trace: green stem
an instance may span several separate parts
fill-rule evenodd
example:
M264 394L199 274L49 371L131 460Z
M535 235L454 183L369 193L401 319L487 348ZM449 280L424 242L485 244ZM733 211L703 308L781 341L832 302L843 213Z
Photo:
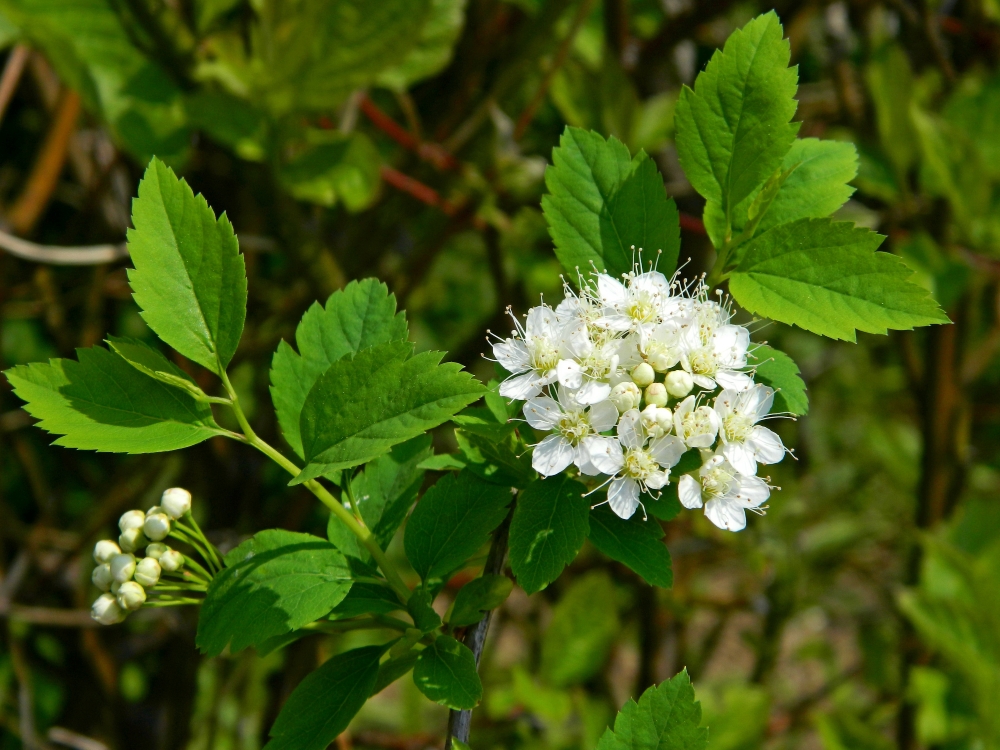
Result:
M197 536L203 544L205 548L211 556L217 568L220 570L224 567L222 560L215 546L208 540L190 510L187 515L190 519L191 524L190 528L185 525L178 519L175 524L179 526L186 532Z
M359 523L364 523L363 518L361 514L354 494L352 484L353 476L347 476L344 485L344 491L348 498L350 505L355 516Z
M204 600L202 599L190 598L182 598L178 598L160 599L146 601L143 606L148 607L158 607L179 606L193 604L202 604Z
M388 618L391 622L384 622L381 618L367 617L352 620L338 621L318 621L306 626L306 628L323 632L335 633L367 629L384 629L388 628L405 632L409 625L402 621Z
M389 584L403 603L408 602L411 592L374 538L370 530L362 524L324 487L316 479L310 479L302 484L333 512L363 544L373 557L385 576ZM293 476L297 476L301 471L298 466L256 435L243 412L236 393L224 369L220 367L221 378L232 402L231 406L241 427L244 431L244 441L256 448L273 460Z
M194 560L190 556L184 555L185 563L198 574L200 575L208 582L212 581L213 576Z
M185 586L179 585L166 585L158 583L153 589L157 591L190 591L203 592L207 591L207 587L202 585L189 585Z
M199 540L186 531L176 523L170 531L169 536L192 546L195 550L206 562L206 563L212 570L210 577L219 571L215 566L213 560L208 551L203 548Z

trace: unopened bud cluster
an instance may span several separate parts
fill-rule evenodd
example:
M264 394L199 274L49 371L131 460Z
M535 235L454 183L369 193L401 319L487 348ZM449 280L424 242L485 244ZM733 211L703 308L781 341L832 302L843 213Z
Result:
M178 572L184 565L184 555L161 542L170 534L172 524L191 510L191 494L183 488L170 488L163 493L160 505L146 511L130 510L123 514L119 521L119 540L101 540L95 544L94 559L97 564L92 573L92 583L103 592L93 604L91 614L96 621L105 625L121 622L129 612L139 609L147 600L147 590L156 586L164 572ZM138 556L141 549L145 549L145 556Z
M613 511L624 519L633 516L644 493L653 494L671 482L670 472L689 449L699 449L703 466L678 480L678 497L685 508L704 508L706 516L718 527L736 531L746 527L746 510L760 513L772 487L756 475L757 465L778 463L786 452L778 435L758 423L769 414L775 393L769 386L754 383L754 370L748 364L750 341L748 328L733 323L728 301L710 299L704 282L685 284L637 265L620 280L601 272L581 280L579 294L564 283L565 299L554 309L544 304L531 308L523 325L516 318L513 336L493 343L495 360L512 375L500 385L500 395L525 402L523 412L530 427L550 433L534 447L532 465L543 476L555 475L574 464L581 474L606 478L608 501Z

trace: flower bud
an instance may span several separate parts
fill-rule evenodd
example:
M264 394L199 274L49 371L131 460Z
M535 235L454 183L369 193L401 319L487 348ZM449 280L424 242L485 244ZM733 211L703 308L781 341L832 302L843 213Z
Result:
M665 387L663 384L655 382L646 387L644 395L646 403L654 405L658 407L665 407L668 400L668 395Z
M109 591L110 587L114 580L109 563L104 563L94 568L92 572L92 582L94 586L103 591Z
M635 408L639 405L641 398L641 393L638 387L632 382L623 382L615 386L612 390L609 398L617 408L619 412L623 414L631 409Z
M111 558L118 554L121 554L121 550L118 544L111 540L101 540L95 544L94 552L93 554L95 562L102 564L110 561Z
M678 362L678 358L672 351L664 349L658 349L648 353L646 359L656 372L665 372Z
M113 581L110 587L110 593L116 596L122 584L122 583L117 581Z
M161 567L157 560L149 557L145 557L138 561L134 574L134 580L144 587L149 588L155 586L159 579L161 571Z
M694 387L694 383L691 375L683 370L676 370L667 374L665 381L665 386L668 393L673 397L679 399L683 398L689 394Z
M655 373L652 367L647 362L642 362L635 367L631 372L631 377L634 383L642 389L654 382L655 377Z
M152 514L147 514L143 528L143 531L147 538L154 541L159 541L167 537L170 532L170 518L163 512Z
M140 548L145 546L147 542L146 538L141 527L137 528L131 528L123 532L119 537L119 544L123 552L133 552Z
M658 425L664 434L668 434L671 430L673 426L673 415L670 409L666 408L658 408L656 414L656 420Z
M160 542L155 542L150 544L146 548L146 557L156 560L160 559L161 555L170 549L167 545Z
M103 625L110 625L118 623L124 620L126 614L119 605L115 596L106 592L96 599L92 606L91 615L94 620Z
M139 609L146 600L146 595L145 591L141 585L133 581L122 583L117 595L117 600L120 607L125 610L130 611Z
M134 555L129 553L123 553L112 558L109 564L113 579L119 583L123 583L130 580L134 573L136 566L136 560Z
M190 492L185 489L176 487L165 490L161 499L161 505L164 512L173 519L176 520L180 518L190 511L192 502L192 497Z
M180 570L184 564L184 559L182 553L169 549L161 555L158 562L162 570L168 572L174 572Z
M141 529L145 520L145 512L138 510L130 510L121 516L119 523L120 532L124 533L130 529Z

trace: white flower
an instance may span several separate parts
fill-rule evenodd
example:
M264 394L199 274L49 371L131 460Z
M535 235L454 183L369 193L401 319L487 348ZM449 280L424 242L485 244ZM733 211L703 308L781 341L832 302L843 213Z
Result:
M669 469L677 463L685 450L683 442L675 436L667 435L655 439L647 445L648 435L642 423L642 418L638 410L634 409L623 414L618 425L618 440L606 445L607 450L593 452L591 459L596 467L603 473L615 476L608 487L608 502L613 511L619 516L626 519L631 517L638 506L640 493L663 488L669 481Z
M171 525L169 516L165 513L157 513L147 514L143 528L143 533L151 540L157 542L165 538L169 535Z
M493 345L493 352L498 363L513 375L500 385L499 392L504 397L519 400L525 400L540 393L543 386L557 381L557 370L563 347L563 326L552 309L543 305L530 309L524 328L514 317L516 329L511 338L499 341Z
M715 441L719 428L719 417L715 410L707 406L696 406L696 396L688 396L675 407L673 417L675 433L690 448L711 448Z
M134 581L130 581L122 583L117 592L117 600L120 607L125 610L130 611L139 609L146 600L146 596L145 591L142 586Z
M103 625L109 625L118 623L124 620L126 614L119 605L115 596L109 593L104 593L92 605L91 615L93 619Z
M142 527L130 528L123 532L119 537L119 545L124 552L133 552L137 549L145 546L146 540Z
M118 544L110 540L100 540L95 545L93 556L96 563L101 564L108 562L116 555L121 554L121 550Z
M621 342L605 337L592 338L587 329L580 326L568 335L565 344L565 352L567 356L558 362L558 380L561 385L576 392L575 399L582 404L594 404L609 398L612 386L611 380L618 374L620 361L619 348Z
M681 363L684 370L691 374L694 383L707 390L714 390L718 384L725 388L741 390L749 386L752 382L751 377L741 370L747 366L747 352L750 341L748 330L742 326L732 325L723 325L712 330L708 335L703 337L703 332L694 326L687 327L681 335Z
M103 563L92 570L92 583L99 589L103 591L109 591L114 580L109 563Z
M602 314L596 324L614 331L623 332L637 332L643 344L655 328L660 322L665 302L670 296L670 283L663 274L653 271L637 274L633 271L626 279L626 285L606 274L597 274L597 295L603 306Z
M129 553L114 556L109 563L114 582L123 583L131 579L135 570L136 564L135 556Z
M682 476L678 485L678 497L683 506L690 509L703 507L703 498L708 497L704 504L706 517L719 528L739 531L746 527L746 510L756 510L769 496L770 489L766 482L758 477L741 474L720 454L716 452L703 464L697 480L691 475Z
M129 510L120 517L119 524L120 531L123 533L131 529L141 529L145 520L145 513L140 510Z
M720 421L719 435L722 442L721 453L738 472L749 475L756 474L756 463L773 464L782 460L785 450L779 436L769 429L757 424L769 412L773 402L774 390L764 385L758 384L744 391L724 390L715 399L715 409Z
M158 560L162 571L173 572L180 570L184 564L184 556L179 552L173 549L169 549L162 553Z
M523 412L530 426L536 429L554 432L543 439L534 449L532 457L532 467L544 476L551 476L559 473L571 464L575 464L583 474L594 475L599 473L590 460L591 452L605 442L614 442L613 438L604 437L598 434L614 427L618 417L618 411L611 401L605 400L588 406L579 402L567 389L560 387L557 394L558 401L546 396L532 398L523 406Z
M672 319L659 324L654 328L643 346L643 354L647 362L658 372L666 372L680 361L682 352L682 332L688 324L684 319Z
M175 520L179 519L191 510L192 497L190 492L183 488L175 487L164 491L161 498L161 506L164 512L171 518Z
M612 389L609 398L621 413L625 413L631 409L638 407L641 401L642 394L638 387L632 381L627 381L615 385Z
M658 406L650 402L640 413L643 427L651 438L658 438L669 433L673 426L671 409Z

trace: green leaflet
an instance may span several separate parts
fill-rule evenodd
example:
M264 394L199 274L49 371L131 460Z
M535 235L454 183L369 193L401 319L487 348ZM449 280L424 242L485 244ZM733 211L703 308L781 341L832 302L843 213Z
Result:
M875 112L881 148L888 157L898 178L904 176L912 165L918 154L917 136L909 114L914 95L913 73L906 53L898 44L887 44L874 54L865 71L865 75Z
M371 693L374 696L411 670L419 657L419 652L413 650L399 657L388 660L380 666L377 679Z
M356 356L335 361L316 382L305 401L300 418L300 431L307 465L291 484L297 484L335 469L352 467L371 460L385 453L394 445L413 438L445 422L461 409L481 397L484 388L456 363L439 364L443 353L425 352L409 358L411 343L391 342L362 350Z
M425 633L439 628L442 622L441 618L433 608L433 594L425 588L420 587L415 589L407 602L407 610L411 617L416 628Z
M24 409L40 421L37 426L60 436L54 444L71 448L135 454L176 450L196 444L223 432L215 423L208 405L195 400L190 394L149 377L116 354L100 347L76 350L79 360L53 359L48 362L17 366L4 372L16 394L26 402Z
M465 645L449 636L441 635L421 652L413 671L413 680L420 691L431 700L455 710L472 709L478 704L482 697L482 687L474 655Z
M345 619L365 614L387 614L404 608L392 590L385 586L373 583L355 582L343 600L333 608L332 615L337 619Z
M385 646L368 646L337 654L304 678L287 699L269 733L271 738L264 750L323 750L344 730L372 693L379 673L379 661L385 650Z
M429 14L417 37L416 44L400 62L379 74L376 84L397 91L404 91L415 82L433 75L443 69L451 59L454 45L459 40L464 22L466 0L431 0Z
M295 198L326 206L333 206L340 202L350 211L355 212L368 207L375 198L380 184L380 169L382 158L373 142L362 133L328 133L323 130L323 141L309 145L279 169L279 179Z
M113 351L141 372L164 383L186 391L197 400L205 400L205 395L190 376L171 362L158 350L138 340L109 336L107 342Z
M766 345L759 345L753 348L751 364L755 367L755 381L773 388L775 393L772 413L786 412L796 415L808 414L808 398L806 394L806 387L801 377L799 369L793 359L783 352Z
M703 72L698 75L693 89L684 86L676 108L676 143L681 164L688 179L698 192L719 207L726 226L731 227L735 208L777 170L795 138L799 124L790 122L796 108L797 69L788 67L790 51L788 42L782 39L782 27L774 11L756 18L730 36L722 50L715 53Z
M556 579L565 567L574 559L581 548L589 530L589 502L583 497L586 487L562 474L557 476L534 481L520 494L512 519L510 531L510 555L511 567L521 587L529 594L539 591Z
M299 456L303 456L299 425L301 410L308 394L318 379L332 363L366 348L391 341L405 341L407 337L406 313L396 311L395 295L390 295L386 286L374 278L351 282L344 289L331 294L324 307L315 302L303 316L296 329L297 354L287 342L281 342L274 356L270 373L272 398L285 439Z
M554 610L552 619L542 639L541 673L553 686L564 687L584 682L600 670L620 629L616 592L610 577L604 571L595 571L576 579L562 596Z
M483 617L485 612L497 608L507 599L513 588L513 583L507 576L486 574L470 582L460 589L456 596L452 610L448 620L450 627L459 627L472 625L478 623Z
M1000 76L995 75L979 85L972 79L968 79L949 99L943 111L944 118L974 141L976 147L982 155L982 167L994 178L1000 177Z
M460 429L455 430L455 436L464 461L471 471L484 480L509 487L523 488L538 476L531 466L531 457L518 438L512 425L507 422L508 417L498 410L497 402L493 400L493 407L473 407L465 410L452 420ZM503 422L497 421L498 413L503 417ZM487 398L494 394L488 391Z
M224 372L236 350L242 333L246 311L247 285L244 261L231 225L224 214L217 219L203 195L195 196L189 185L158 159L154 158L144 174L132 212L134 227L128 231L128 245L134 268L129 270L129 281L145 321L160 338L180 353L216 373Z
M633 159L626 146L614 137L608 140L595 133L568 126L560 138L560 146L553 150L553 165L546 170L546 185L549 192L542 200L543 211L555 244L556 254L572 280L577 278L577 268L584 274L590 273L591 264L615 276L632 270L636 249L644 249L648 262L658 261L658 269L669 277L675 268L679 251L679 215L673 200L667 197L663 181L652 160L641 150Z
M312 535L273 529L260 532L224 556L226 568L213 579L202 607L195 644L205 654L218 655L227 648L234 653L286 632L297 629L326 615L344 599L351 586L350 571L343 555L328 542Z
M446 475L425 493L408 520L404 537L404 548L411 565L424 581L441 577L453 571L476 552L486 541L490 533L503 521L512 498L509 488L484 482L467 471Z
M656 520L645 520L637 513L627 520L619 518L606 504L591 512L589 539L605 555L626 565L651 585L667 588L672 586L673 578L670 554L662 540L665 533Z
M701 717L700 703L696 701L686 669L669 680L646 690L637 702L629 700L617 715L613 729L606 729L596 750L704 750L708 744L708 728L700 727Z
M911 273L899 258L890 254L876 252L884 237L846 222L836 222L826 219L803 219L793 223L777 226L753 239L742 250L740 264L730 279L730 291L738 302L750 312L836 339L855 341L855 330L885 334L887 329L908 330L916 326L950 322L926 290L909 281Z

